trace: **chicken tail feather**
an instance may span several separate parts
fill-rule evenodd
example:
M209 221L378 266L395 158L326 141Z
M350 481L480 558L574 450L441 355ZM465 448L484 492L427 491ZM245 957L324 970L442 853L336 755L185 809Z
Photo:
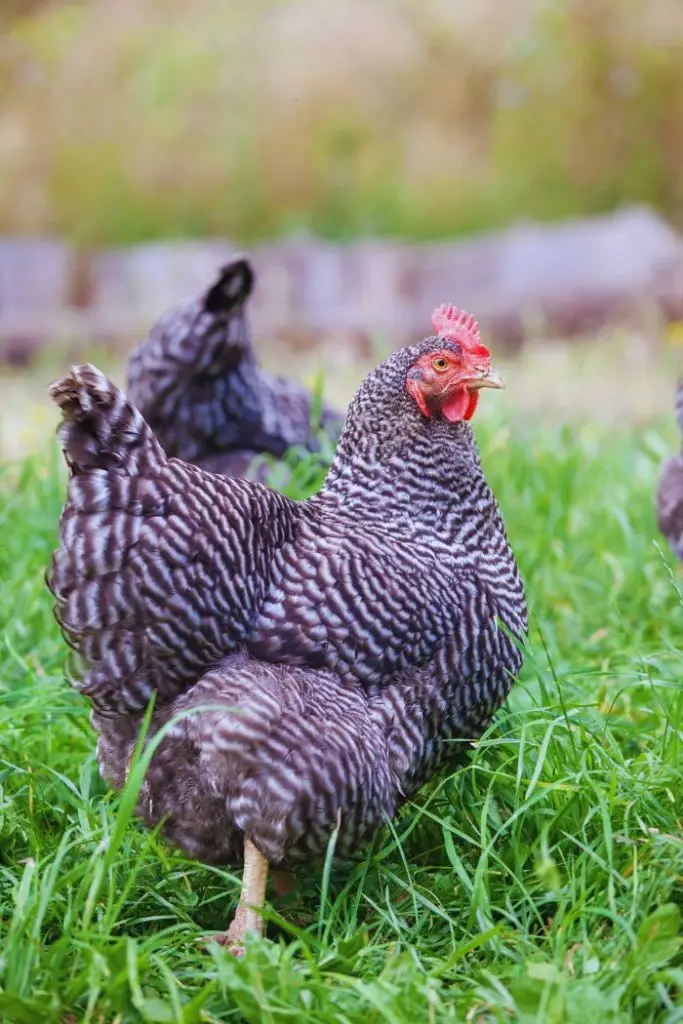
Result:
M66 377L52 384L49 390L50 396L62 411L63 419L59 429L59 435L67 464L74 475L94 469L111 470L130 476L157 471L166 461L166 456L151 430L137 409L127 400L126 395L91 364L74 367Z
M59 541L46 582L55 599L55 615L64 636L79 658L78 685L100 715L112 717L141 712L154 693L159 706L173 700L242 643L264 595L273 554L291 534L296 513L295 503L259 485L215 476L165 454L146 421L125 394L92 365L78 366L49 390L64 417L59 432L70 475L67 497L60 521Z

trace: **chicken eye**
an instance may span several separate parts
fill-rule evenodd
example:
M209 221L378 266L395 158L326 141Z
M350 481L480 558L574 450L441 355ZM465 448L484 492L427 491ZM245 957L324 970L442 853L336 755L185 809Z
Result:
M447 369L449 364L447 359L443 357L436 357L432 359L432 365L435 370L441 372Z

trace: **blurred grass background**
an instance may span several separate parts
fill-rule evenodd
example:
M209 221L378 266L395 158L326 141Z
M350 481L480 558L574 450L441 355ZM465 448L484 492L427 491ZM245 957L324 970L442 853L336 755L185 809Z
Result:
M677 0L488 0L335 0L203 0L198 6L181 0L3 0L0 10L0 233L54 233L82 245L129 243L155 237L224 235L242 244L303 228L333 239L376 233L420 239L448 236L502 226L519 217L545 219L608 210L624 202L647 202L680 225L683 217L683 5Z

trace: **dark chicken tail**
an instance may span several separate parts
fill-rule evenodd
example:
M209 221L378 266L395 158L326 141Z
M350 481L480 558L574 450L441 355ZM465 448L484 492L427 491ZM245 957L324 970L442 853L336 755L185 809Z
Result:
M94 470L109 470L122 475L133 476L157 471L167 460L162 448L140 413L127 399L125 394L91 364L71 368L69 375L51 385L48 393L62 411L63 419L58 431L66 462L72 474L77 475Z
M127 368L128 394L151 426L168 455L196 463L212 452L249 446L248 439L261 420L262 401L247 319L247 306L254 284L254 271L247 257L238 257L224 265L209 288L196 299L179 303L158 320L147 338L131 352Z
M206 311L212 313L227 313L244 304L251 294L254 284L254 272L250 262L245 256L238 256L223 266L220 271L216 280L205 294L203 302Z
M66 501L60 520L59 543L45 581L55 599L55 615L67 642L80 656L76 683L100 714L110 717L142 712L154 692L160 705L173 700L242 642L264 583L260 573L291 528L292 507L286 498L254 484L221 478L166 456L148 424L126 395L91 365L77 367L49 390L64 417L59 432L70 475Z

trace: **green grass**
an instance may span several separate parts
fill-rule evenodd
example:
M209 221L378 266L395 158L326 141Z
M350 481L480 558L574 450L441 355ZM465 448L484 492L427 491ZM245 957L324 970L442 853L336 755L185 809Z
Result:
M63 681L64 654L42 578L53 544L64 484L57 456L4 468L0 498L0 1020L11 1022L245 1021L384 1022L494 1021L561 1022L683 1021L682 881L683 614L680 571L657 538L652 503L657 467L667 445L659 435L585 425L555 431L485 422L478 425L484 464L499 499L528 587L532 619L529 654L516 692L463 768L431 785L352 866L301 871L292 895L271 905L268 939L253 943L243 961L197 943L203 932L225 926L238 893L238 876L187 861L130 819L132 793L112 795L99 780L85 704ZM310 467L302 466L296 487L310 486Z

